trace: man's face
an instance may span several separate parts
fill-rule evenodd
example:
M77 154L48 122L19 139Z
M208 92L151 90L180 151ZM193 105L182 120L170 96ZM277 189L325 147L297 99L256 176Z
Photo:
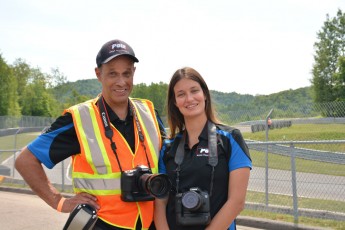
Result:
M96 68L96 74L98 79L102 85L102 94L106 101L111 107L116 106L125 105L127 106L129 96L132 90L133 86L133 78L135 71L134 62L130 57L124 56L120 56L113 59L107 63L102 65L100 68Z

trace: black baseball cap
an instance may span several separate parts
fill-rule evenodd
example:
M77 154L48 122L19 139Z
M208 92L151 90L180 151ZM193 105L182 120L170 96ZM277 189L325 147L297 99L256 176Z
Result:
M97 67L99 67L103 64L107 63L108 62L114 58L122 55L126 55L132 58L134 62L139 62L139 61L135 56L135 54L133 50L126 42L116 39L114 40L109 41L103 45L97 55L96 60Z

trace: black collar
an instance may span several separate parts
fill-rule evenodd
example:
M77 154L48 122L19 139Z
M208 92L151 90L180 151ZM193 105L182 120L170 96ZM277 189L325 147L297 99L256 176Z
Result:
M199 142L199 144L202 143L206 143L207 146L208 136L208 129L207 122L206 122L204 127L198 138ZM188 142L189 142L188 133L186 129L185 132L185 149L189 149Z
M111 108L107 103L105 100L104 100L106 108L108 112L109 119L112 124L124 122L118 116ZM132 121L133 117L133 113L131 109L130 108L130 104L128 100L128 105L127 107L128 111L127 115L125 119L126 122L128 122Z

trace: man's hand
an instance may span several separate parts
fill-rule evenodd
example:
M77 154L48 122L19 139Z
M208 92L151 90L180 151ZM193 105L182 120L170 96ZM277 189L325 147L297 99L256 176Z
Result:
M87 193L80 193L71 198L67 198L64 202L61 208L61 212L68 213L72 212L75 207L80 204L88 204L92 206L98 211L100 208L100 207L97 202L97 198L94 196Z

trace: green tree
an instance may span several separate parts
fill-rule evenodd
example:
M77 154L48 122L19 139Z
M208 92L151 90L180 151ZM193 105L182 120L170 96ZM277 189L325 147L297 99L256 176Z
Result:
M0 88L0 115L7 115L16 116L20 115L20 108L18 104L17 86L18 86L17 82L13 75L12 69L11 68L5 61L2 57L1 53L0 56L0 83L1 81Z
M142 83L135 85L132 92L131 97L136 98L143 98L152 101L156 109L160 115L165 115L166 113L165 108L165 104L167 95L168 85L165 83L161 82L157 83L152 83L148 86L144 83Z
M339 57L338 63L337 68L338 66L338 70L334 75L335 85L334 90L335 88L335 94L339 97L335 100L340 101L345 101L345 57L343 56L341 57Z
M22 114L30 116L51 116L50 104L52 95L48 93L47 86L50 83L46 80L48 79L37 67L36 69L31 69L30 74L27 85L24 90L20 99L20 104L22 107Z
M313 67L312 71L313 77L311 81L314 94L314 101L318 103L324 102L328 102L345 99L343 87L345 82L342 71L344 67L345 45L345 14L339 9L336 17L332 18L331 19L327 13L326 20L322 28L317 34L318 41L314 45L315 50Z
M17 91L19 97L21 97L24 90L28 83L28 81L30 77L31 72L31 68L24 60L19 58L20 59L16 59L12 66L13 74L16 79L18 84Z
M133 88L133 90L131 94L131 97L136 98L147 98L148 86L144 83L140 83L136 85Z
M71 95L68 99L67 102L64 107L65 107L64 109L76 104L83 102L90 99L89 97L81 94L74 89L72 89Z
M61 72L60 72L59 68L52 68L51 70L51 74L47 75L49 86L49 88L60 86L66 83L67 81L67 77Z
M167 96L168 86L166 83L160 82L158 84L156 83L151 83L150 87L149 88L147 99L150 99L154 104L156 109L159 113L162 116L166 114L166 100Z

